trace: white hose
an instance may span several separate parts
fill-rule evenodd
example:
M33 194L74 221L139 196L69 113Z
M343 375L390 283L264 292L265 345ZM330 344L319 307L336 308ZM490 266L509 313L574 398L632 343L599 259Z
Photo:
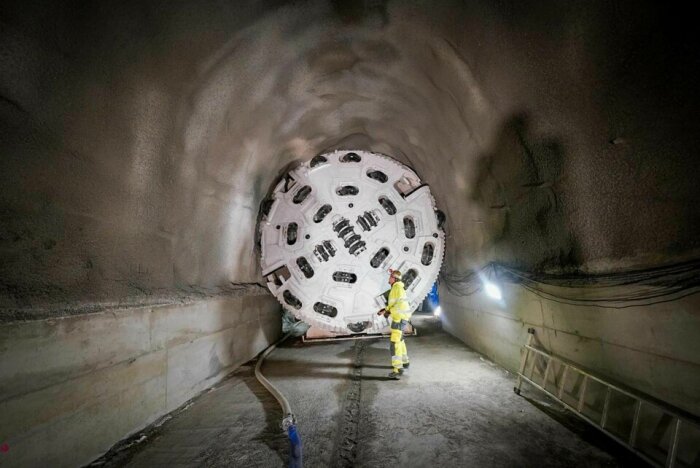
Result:
M283 414L281 425L282 430L286 433L290 442L290 456L288 464L289 468L303 468L302 445L300 436L297 430L295 418L292 412L290 404L284 395L262 374L261 369L265 359L280 344L293 334L293 330L278 341L267 348L261 355L255 367L255 375L257 379L276 399L282 408Z
M255 367L255 375L257 379L276 399L282 408L283 414L285 418L292 414L291 406L286 398L261 372L261 368L266 358L271 352L275 350L277 346L287 339L292 334L290 332L275 343L269 346L261 355Z

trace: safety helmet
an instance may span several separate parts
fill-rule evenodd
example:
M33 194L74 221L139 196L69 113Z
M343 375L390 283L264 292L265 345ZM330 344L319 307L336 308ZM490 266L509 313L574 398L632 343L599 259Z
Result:
M400 271L398 270L390 270L390 276L398 280L401 280L402 275Z

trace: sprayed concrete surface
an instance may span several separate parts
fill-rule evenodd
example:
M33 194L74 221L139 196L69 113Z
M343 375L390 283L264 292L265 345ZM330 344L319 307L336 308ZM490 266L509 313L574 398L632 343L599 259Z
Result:
M9 0L0 3L0 287L0 348L14 357L1 363L20 369L36 355L24 347L16 320L63 319L64 315L95 313L98 324L105 310L126 304L134 309L234 293L237 288L255 289L260 277L254 234L259 205L283 168L333 148L354 148L386 153L413 167L433 189L438 206L447 214L445 274L463 275L491 260L527 271L605 273L696 259L700 253L700 157L700 114L698 30L692 7L652 1L456 0L445 1L219 0L60 2ZM575 333L553 341L562 354L596 366L621 382L697 412L697 315L670 306L657 314L637 309L630 313L581 313L568 307L550 308L524 297L511 305L521 322L473 313L484 309L464 299L446 299L468 312L452 332L505 366L514 360L524 323L541 313L548 328ZM489 386L504 399L494 409L509 407L508 385L468 380L485 368L453 340L436 356L467 358L461 373L446 365L444 373L422 377L420 365L411 380L393 386L418 389L420 408L434 408L440 434L417 437L414 446L399 450L378 414L357 433L364 437L356 459L370 465L388 453L428 457L420 444L434 437L435 459L456 455L469 434L488 434L466 446L473 457L505 457L505 445L518 457L525 445L501 423L504 446L491 441L487 423L466 427L487 412L464 405ZM345 405L348 388L362 396L348 409L386 405L386 383L371 379L384 373L385 352L375 343L361 351L362 385L347 388L355 348L340 344L288 350L294 361L312 363L308 369L271 364L270 371L295 394L306 422L309 456L335 456L338 405ZM85 453L97 452L171 407L160 402L157 411L140 408L151 384L133 376L118 381L83 380L99 397L134 392L118 407L135 418L106 437L112 417L75 399L75 419L60 419L64 407L50 390L12 408L14 421L30 420L37 414L52 417L31 447L59 447L66 452L87 443L81 417L105 431L87 431L104 437ZM74 371L95 356L77 346L70 365L52 367L46 377L54 389L61 382L76 383ZM145 328L127 330L105 328L104 342L139 342ZM39 374L23 381L28 392L48 383ZM416 409L401 419L407 432L421 413ZM160 364L150 362L149 371L163 381ZM266 435L251 444L267 454ZM535 441L541 459L556 459ZM58 424L77 421L78 433ZM71 343L54 353L69 357ZM580 346L576 330L590 338Z
M693 414L700 416L700 295L696 294L682 299L643 307L625 308L573 306L546 299L517 285L500 283L504 301L497 302L482 294L460 297L446 293L442 295L444 329L510 371L516 371L520 361L520 348L527 338L527 329L534 326L539 347L577 364L610 381L621 382L632 388Z
M218 382L278 339L280 332L280 308L273 296L267 295L219 298L195 303L125 309L53 319L17 322L0 325L0 439L6 448L0 455L0 467L44 466L61 467L81 466L99 456L117 441L141 429Z
M0 138L4 157L0 159L0 309L66 308L160 295L173 297L196 288L223 288L234 282L259 282L253 235L259 203L284 166L337 147L384 152L413 167L433 189L438 205L447 215L447 271L461 271L492 259L525 268L603 270L650 265L695 256L700 252L700 189L695 176L700 170L697 69L695 14L657 2L461 1L424 2L244 1L115 2L30 2L17 0L2 2L3 29L0 33Z
M643 466L642 462L632 457L583 423L544 400L540 394L526 390L520 398L513 393L513 375L496 366L442 331L435 318L418 318L419 336L409 338L408 346L413 362L411 374L398 382L384 379L389 370L387 340L350 341L312 344L290 343L275 351L265 363L264 372L289 399L296 414L303 442L305 466L365 466L369 467L410 466ZM159 427L151 429L97 463L103 466L285 466L288 452L287 442L279 429L281 411L272 397L258 384L253 375L253 364L249 364Z
M0 6L0 148L0 323L102 311L116 305L145 306L234 293L239 286L254 290L261 277L254 235L259 206L283 169L331 148L349 148L385 152L412 167L431 186L438 206L447 215L444 274L461 276L493 260L525 271L568 272L613 272L696 259L700 253L700 157L700 128L696 15L687 7L651 1L560 2L556 0L333 1L183 0L172 2L53 2L6 0ZM678 363L696 349L698 333L655 333L668 318L696 331L700 317L679 312L656 315L637 314L582 314L591 346L559 340L563 355L580 354L588 364L598 361L601 340L645 350L633 373L622 372L615 351L606 370L613 378L696 412L699 405L683 374L692 366ZM470 345L506 365L522 335L518 322L480 321L480 333L455 332ZM648 372L652 353L673 357L673 372ZM510 305L529 317L543 311L539 303L525 300ZM578 313L562 307L551 312L551 322L561 323ZM643 322L647 327L637 341L629 331ZM452 298L461 307L474 311L473 303ZM698 382L697 366L688 382ZM626 337L609 339L612 331Z

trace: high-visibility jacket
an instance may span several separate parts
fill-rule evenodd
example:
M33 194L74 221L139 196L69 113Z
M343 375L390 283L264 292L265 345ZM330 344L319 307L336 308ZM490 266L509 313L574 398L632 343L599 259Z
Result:
M408 312L410 307L406 297L406 294L403 281L395 281L391 288L386 309L390 314L392 322L399 322L402 320L407 320L411 317Z

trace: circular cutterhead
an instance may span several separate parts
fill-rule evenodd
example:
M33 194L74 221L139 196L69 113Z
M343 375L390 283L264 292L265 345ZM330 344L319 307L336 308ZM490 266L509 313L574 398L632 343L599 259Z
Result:
M390 268L401 272L411 310L415 310L430 290L438 275L443 258L445 237L437 216L435 203L428 186L408 167L387 156L364 151L336 151L317 156L287 173L274 189L265 207L259 228L261 232L261 267L269 289L284 306L305 322L337 333L378 332L386 323L376 315L377 310L385 306L390 286L388 281Z

